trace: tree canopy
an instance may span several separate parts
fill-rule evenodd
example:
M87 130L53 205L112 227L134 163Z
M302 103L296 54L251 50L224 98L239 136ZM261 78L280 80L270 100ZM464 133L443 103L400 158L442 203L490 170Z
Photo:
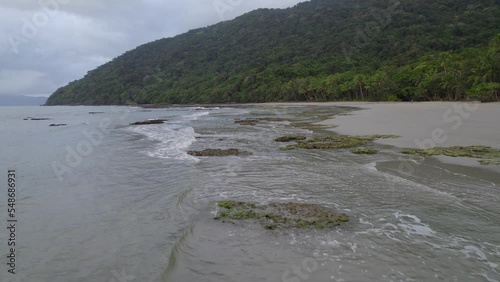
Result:
M266 102L273 101L331 101L354 100L382 101L467 100L500 101L500 6L496 0L463 0L311 0L287 9L259 9L232 20L204 28L196 29L172 38L161 39L138 47L89 72L85 77L57 90L47 101L48 105L82 104L86 105L113 104Z

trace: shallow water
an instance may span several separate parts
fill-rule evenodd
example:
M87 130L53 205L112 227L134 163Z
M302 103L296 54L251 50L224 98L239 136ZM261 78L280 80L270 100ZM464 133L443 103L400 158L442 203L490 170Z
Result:
M373 144L382 153L372 156L356 156L347 150L325 151L281 151L273 139L282 135L299 133L309 136L326 133L318 130L292 127L289 122L263 122L254 127L234 124L235 119L266 117L298 117L303 121L322 120L327 113L346 113L348 108L301 106L275 107L257 106L241 108L187 108L146 110L122 107L54 107L0 108L1 150L1 171L15 167L18 173L19 243L18 273L14 277L7 275L5 262L0 267L1 281L310 281L500 281L500 190L500 180L497 168L468 167L442 163L437 159L400 155L399 149L385 145ZM265 230L257 224L226 224L213 220L214 202L223 199L246 200L257 202L284 201L318 203L349 214L351 221L333 230ZM52 166L55 162L67 166L68 146L76 151L88 137L85 132L99 132L99 124L109 119L112 123L102 137L70 172L56 173ZM234 148L252 152L252 156L219 158L195 158L186 154L187 149ZM131 128L128 123L149 118L167 118L167 124ZM6 258L6 230L0 229L0 254ZM51 121L23 121L26 116L51 117ZM6 196L0 193L0 211L6 211ZM49 123L68 123L68 127L50 128ZM6 212L0 212L0 222L6 222ZM104 114L89 115L93 110Z

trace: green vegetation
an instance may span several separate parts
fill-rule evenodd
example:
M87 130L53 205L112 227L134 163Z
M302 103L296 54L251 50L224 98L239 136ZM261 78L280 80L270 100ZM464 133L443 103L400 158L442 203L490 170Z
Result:
M295 121L298 119L292 118L281 118L273 117L270 117L266 118L259 118L258 120L270 122L288 122Z
M381 0L312 0L288 9L259 9L232 20L204 28L196 29L175 37L155 41L128 52L88 73L85 77L57 90L47 101L47 105L78 104L219 103L236 102L379 100L392 101L463 100L500 101L500 6L496 0L467 1L463 0L403 0L399 1Z
M316 138L303 141L299 141L297 144L284 147L280 149L285 151L295 149L335 149L350 148L357 147L365 145L369 142L379 139L397 138L401 136L391 135L378 135L358 136L336 135Z
M252 153L248 152L241 151L237 149L224 149L226 150L220 149L204 149L206 150L198 151L189 151L187 152L189 155L201 157L217 157L230 156L249 155Z
M306 136L285 136L281 137L274 139L274 141L279 142L287 142L298 141L302 141L307 139Z
M321 229L334 227L338 225L342 222L349 222L349 217L345 214L340 214L328 208L314 204L294 203L271 203L264 205L259 205L255 203L231 201L226 200L217 202L218 211L214 219L226 221L237 220L253 220L259 222L265 229L288 228L316 228Z
M237 124L244 125L248 125L252 126L257 124L259 122L258 120L248 119L246 120L236 120L235 123Z
M406 154L411 154L423 156L431 156L442 155L452 157L457 157L478 158L481 165L500 165L500 149L497 149L486 146L455 146L453 147L435 147L431 149L422 149L406 150L401 153Z
M500 166L500 159L496 159L498 160L481 160L479 161L481 165L496 165Z
M235 123L241 125L246 125L253 126L259 123L264 122L289 122L294 120L296 119L288 118L272 118L270 117L268 118L249 119L243 120L235 120Z
M366 154L370 155L371 154L377 154L378 152L377 150L362 148L358 148L356 149L352 149L351 152L355 154Z

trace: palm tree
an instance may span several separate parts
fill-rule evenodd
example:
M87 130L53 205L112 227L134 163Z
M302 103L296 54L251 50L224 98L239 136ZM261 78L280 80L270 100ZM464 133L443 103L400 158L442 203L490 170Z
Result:
M364 75L360 74L361 75L357 75L354 77L354 81L353 81L356 86L359 87L359 91L361 98L362 102L364 99L363 87L365 86L366 81L366 77Z

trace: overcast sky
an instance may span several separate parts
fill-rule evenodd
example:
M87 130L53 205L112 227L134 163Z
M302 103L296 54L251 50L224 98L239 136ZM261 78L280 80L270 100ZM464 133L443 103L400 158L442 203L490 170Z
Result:
M18 95L47 96L53 93L57 88L82 77L90 70L139 45L161 38L175 36L194 28L203 27L225 20L229 20L257 8L280 8L289 7L306 0L183 0L179 1L161 0L0 0L0 95Z

